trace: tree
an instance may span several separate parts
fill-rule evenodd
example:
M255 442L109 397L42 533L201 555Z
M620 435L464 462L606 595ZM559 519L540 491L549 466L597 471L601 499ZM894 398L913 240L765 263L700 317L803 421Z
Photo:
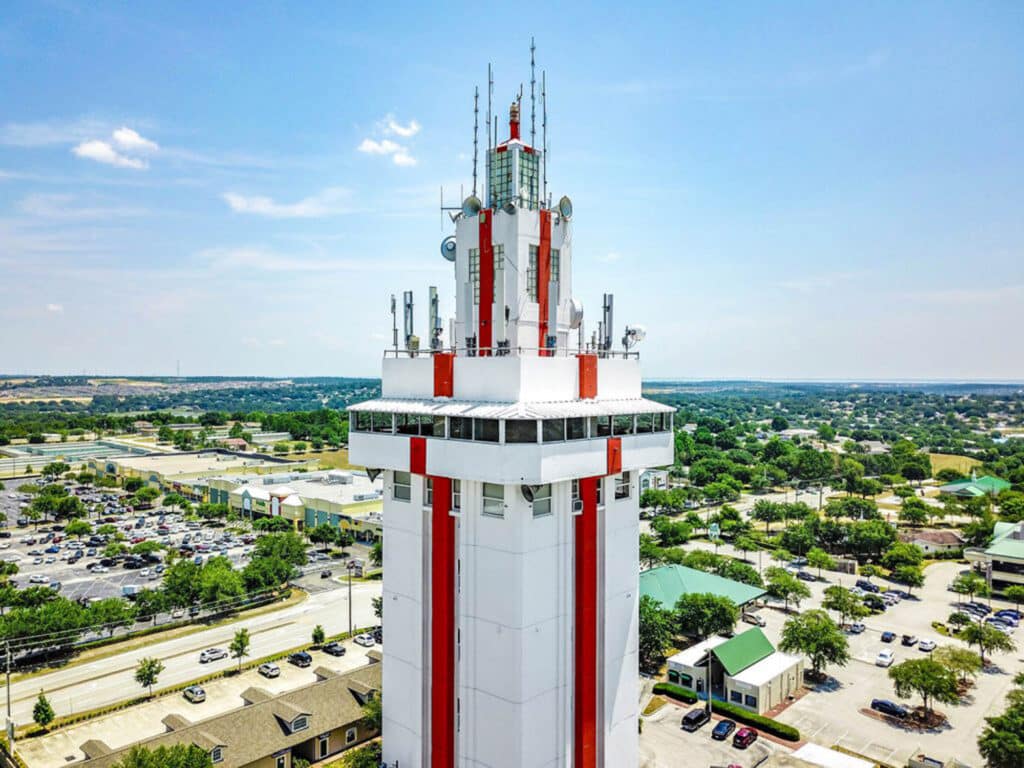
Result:
M664 558L664 552L650 535L641 533L639 537L639 561L645 568L651 568L658 563L663 562Z
M953 704L959 701L955 675L940 663L931 658L919 658L902 662L890 668L888 676L892 680L897 697L906 698L913 694L919 695L922 699L926 715L931 715L931 704L935 702Z
M789 618L783 627L780 645L781 650L790 653L802 653L809 657L814 675L820 679L825 665L829 663L845 666L849 660L849 651L847 639L841 630L823 610L813 609Z
M248 656L251 641L248 629L243 627L237 630L229 646L229 650L232 657L238 659L238 671L240 672L243 657Z
M950 645L943 645L935 649L931 654L931 658L939 663L960 679L962 683L966 683L969 677L974 678L982 669L979 657L970 650Z
M33 721L44 730L52 723L56 716L55 711L42 690L40 693L33 707Z
M978 740L979 751L985 759L987 768L1020 768L1024 763L1024 705L1010 706L1002 715L986 718L986 726Z
M975 595L985 596L989 592L986 579L972 570L961 574L954 580L951 586L952 591L960 595L967 595L969 600L973 600Z
M1006 599L1014 602L1015 608L1019 611L1021 603L1024 602L1024 586L1018 585L1013 585L1006 588L1003 594Z
M893 578L898 582L907 586L908 594L912 594L912 588L923 586L925 579L923 569L917 565L900 565L893 572Z
M978 646L980 660L983 667L986 663L985 655L986 651L996 651L1011 652L1017 647L1010 637L989 624L972 622L961 631L960 638L970 646Z
M41 473L43 477L52 481L67 472L71 469L69 465L63 462L58 461L46 464L43 468Z
M326 634L322 625L317 624L312 631L312 642L314 646L320 646L325 642Z
M817 575L820 581L822 569L833 570L836 565L835 560L829 554L819 547L814 547L807 551L806 556L809 566L817 569Z
M760 549L758 542L752 536L746 535L741 535L736 537L733 543L734 548L741 552L745 561L748 552L755 551Z
M799 579L785 569L777 567L772 567L765 570L764 574L767 592L774 597L784 600L785 609L788 613L788 602L793 601L798 609L801 600L811 597L810 589Z
M832 442L836 436L836 430L830 425L826 423L821 423L818 428L818 438L827 443Z
M825 589L822 607L827 610L832 610L840 615L840 626L845 626L848 619L858 619L869 615L870 611L857 596L848 589L838 585L832 585Z
M665 659L665 649L669 647L672 638L671 619L670 615L662 609L656 599L648 595L643 595L640 600L639 607L639 661L641 669L652 673L658 671Z
M202 567L199 580L199 601L205 605L230 605L245 595L245 591L241 574L234 569L230 561L225 557L219 556L210 558Z
M751 518L765 523L765 530L766 534L770 532L770 523L782 520L782 512L781 505L770 501L766 499L760 499L754 503L751 513Z
M253 558L268 557L277 557L293 565L300 566L305 564L307 560L304 544L300 536L292 531L281 533L275 533L260 537L256 542L253 553ZM264 518L268 519L282 519L280 518Z
M946 622L955 628L954 629L958 631L963 627L969 624L973 621L970 615L962 611L956 611L951 613Z
M68 536L73 536L80 540L82 536L91 534L93 529L91 525L84 520L78 519L74 519L67 524L64 533Z
M739 617L739 610L733 601L725 597L708 593L690 593L681 595L675 606L674 614L677 631L681 634L704 639L714 634L724 634L732 631Z
M157 684L159 676L165 669L164 665L158 658L152 657L143 657L139 662L135 671L135 680L141 686L148 689L149 696L152 697L152 692L153 686Z
M369 730L379 732L382 727L382 698L378 695L374 695L365 702L361 707L362 721Z
M771 429L775 432L780 432L789 428L789 423L787 419L780 415L775 415L771 421Z
M335 542L337 538L337 532L335 528L328 524L322 523L307 531L306 535L309 540L315 544L322 544L325 552L327 551L327 545Z
M380 742L376 741L347 751L341 758L343 768L378 768L382 764L382 750Z
M114 764L111 768L212 768L212 759L210 752L194 744L179 743L169 746L160 746L153 750L139 746L134 746L122 760Z
M136 477L126 477L123 482L123 486L124 490L130 493L138 492L144 485L142 478Z
M378 621L382 621L383 615L383 597L381 596L371 598L371 602L374 614ZM641 615L641 622L642 620L642 613Z
M919 526L927 522L929 515L929 507L919 497L909 497L903 499L898 515L899 520L910 525Z
M187 499L182 495L175 492L165 494L162 502L164 506L169 507L173 512L176 508L183 507L189 503Z
M275 517L260 517L254 520L252 524L254 530L262 534L279 533L294 531L294 526L288 519L279 516Z
M376 567L381 567L383 564L383 543L382 539L378 539L371 547L370 554L370 562Z
M102 626L107 632L111 637L118 627L129 626L134 620L136 616L136 611L134 607L121 598L113 597L96 601L90 605L86 612L87 620L91 626Z

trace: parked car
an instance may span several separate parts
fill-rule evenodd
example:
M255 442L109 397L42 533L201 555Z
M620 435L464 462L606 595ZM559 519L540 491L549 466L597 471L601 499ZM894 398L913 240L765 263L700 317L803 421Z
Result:
M185 699L192 703L200 703L205 701L206 695L204 690L201 686L193 685L185 689L184 694Z
M893 592L888 592L888 591L881 594L881 598L886 604L891 606L900 603L901 599L898 595Z
M710 720L710 715L702 705L701 707L691 710L684 715L681 722L681 729L691 732L695 731Z
M321 570L320 577L322 579L330 578L332 576L332 572L330 569L326 569L322 571Z
M171 615L170 613L172 619L178 619L183 617L185 613L183 609L179 607L172 610Z
M797 578L805 581L812 582L816 581L817 577L812 573L808 571L804 570L799 570L796 574Z
M322 650L329 655L340 657L345 655L346 651L345 647L340 642L330 642L324 646Z
M227 658L228 654L226 650L214 647L201 652L199 661L202 663L206 663L222 659Z
M905 719L909 714L906 708L889 700L881 699L873 699L871 703L871 709L900 719Z
M1019 622L1024 615L1020 611L1013 609L1001 609L1003 610L996 611L994 615L998 617L1006 617L1014 619Z
M1000 622L1012 628L1017 628L1019 625L1019 620L1011 616L1007 615L994 614L994 615L986 619L987 622Z
M712 732L712 738L716 740L724 740L730 736L736 727L736 723L732 720L724 719L717 723Z
M375 646L375 641L371 633L365 633L358 635L354 638L354 642L360 646L369 647Z
M745 727L737 731L733 738L733 746L742 749L749 747L758 737L757 731L749 727Z
M905 647L912 647L917 644L918 640L915 635L909 634L903 634L901 638L901 644Z
M280 676L281 672L279 666L276 664L271 662L267 662L259 665L258 670L259 674L267 678L275 678Z
M889 643L894 641L896 637L895 633L891 631L884 631L881 635L882 642Z
M750 612L744 612L741 617L745 623L752 624L763 628L766 624L765 619L758 614Z
M876 666L885 667L889 667L893 664L895 656L894 652L890 650L882 650L877 656L875 662Z
M970 608L970 609L979 611L987 615L992 612L991 608L983 603L972 601L965 604L965 606Z
M936 642L932 640L928 639L922 639L918 645L919 650L925 652L929 652L933 651L936 647Z
M864 632L866 628L865 624L859 621L855 621L849 625L849 629L850 633L855 634L859 634Z
M290 655L288 658L289 663L299 667L305 668L312 664L312 656L306 652L297 652Z
M876 593L880 592L880 588L876 585L866 579L859 579L855 582L855 586L869 593Z

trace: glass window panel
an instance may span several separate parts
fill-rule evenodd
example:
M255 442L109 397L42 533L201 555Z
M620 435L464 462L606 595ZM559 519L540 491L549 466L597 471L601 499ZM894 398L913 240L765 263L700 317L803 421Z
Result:
M371 430L372 414L368 412L357 412L355 421L356 431L366 432Z
M551 259L551 280L555 282L561 283L560 249L550 249Z
M586 419L579 417L566 419L566 436L568 440L576 440L586 438Z
M405 414L395 414L396 428L398 434L417 435L419 430L419 417L415 415Z
M565 440L565 419L545 419L542 426L543 442L556 442Z
M433 430L432 434L437 437L446 437L446 428L445 417L441 416L432 417L433 425Z
M537 422L534 420L507 420L505 423L505 439L506 443L537 443Z
M613 432L614 435L622 435L631 434L633 430L633 415L624 416L620 415L614 417Z
M498 419L474 419L474 439L478 441L493 442L498 442L499 434Z
M425 436L434 436L434 417L428 416L419 416L419 434Z
M486 516L497 517L504 517L504 486L497 484L483 483L482 503L482 514Z
M372 430L375 432L389 433L393 432L392 419L392 414L387 413L372 413Z
M461 508L461 481L457 479L452 479L452 507L457 510Z
M538 299L538 271L539 249L538 245L529 245L529 257L527 273L527 292L530 300L536 302Z
M611 416L591 417L591 437L602 437L611 435Z
M395 471L393 479L393 499L401 501L411 501L411 475L407 472Z
M469 280L473 287L474 304L479 304L480 277L479 268L479 249L469 249L468 253L469 257Z
M536 518L552 515L552 489L550 484L545 484L538 487L534 494L533 509L533 517Z
M636 418L636 431L639 433L648 433L654 431L654 423L656 416L655 414L638 414Z
M449 437L452 439L457 439L472 440L472 419L460 417L449 417Z
M630 494L631 476L630 471L622 472L616 479L615 496L616 500L621 499L629 498Z

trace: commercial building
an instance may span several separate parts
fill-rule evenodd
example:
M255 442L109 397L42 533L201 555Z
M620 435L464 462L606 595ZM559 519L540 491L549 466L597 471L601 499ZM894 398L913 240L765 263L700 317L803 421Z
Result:
M1001 592L1012 585L1024 585L1024 522L1013 523L1005 522L997 522L994 527L992 543L986 548L967 548L964 552L965 558L986 575L991 590Z
M297 531L325 524L350 533L357 541L374 542L381 538L383 528L382 513L383 478L370 480L365 472L330 470L304 473L294 472L255 476L223 475L204 479L210 503L228 503L229 509L244 518L253 519L263 516L281 516L293 522Z
M727 598L740 608L752 603L766 594L764 589L695 569L680 565L670 564L643 571L639 578L640 595L653 597L665 611L673 609L681 595L707 593Z
M667 490L669 487L669 475L668 470L662 469L648 469L640 474L640 478L639 487L641 492L651 489L656 490Z
M206 477L228 473L240 475L258 475L276 471L314 468L317 464L316 460L291 461L287 459L259 453L237 453L220 449L207 449L190 452L154 453L141 456L113 457L106 459L89 459L88 467L99 477L112 476L120 481L132 477L141 478L146 485L164 492L178 492L197 502L207 501L206 485L201 480Z
M964 548L963 538L956 531L947 529L923 529L921 530L911 530L899 536L901 540L919 547L925 554L954 552Z
M406 296L404 347L389 352L383 361L382 398L350 407L350 458L384 476L384 604L388 627L388 656L383 678L383 751L388 768L482 768L636 768L638 761L638 476L643 469L673 462L672 409L642 397L639 359L631 347L643 337L642 329L614 327L612 297L606 296L596 339L584 345L581 305L572 298L572 203L565 197L553 208L546 195L543 150L519 139L519 105L512 104L508 140L486 151L486 204L471 194L454 220L455 234L441 249L454 268L455 296L450 346L444 350L435 288L431 290L429 342L421 346L412 328L412 296Z
M758 714L762 714L783 702L798 691L803 682L804 657L777 651L759 627L753 627L729 639L719 636L712 637L674 655L668 661L668 681L692 690L703 698L707 698L709 686L713 698L740 706Z
M114 749L102 741L93 738L80 746L86 759L69 764L86 768L110 768L124 759L132 748L138 746L151 750L178 745L195 745L208 752L214 765L223 768L291 768L298 759L313 762L325 759L379 735L363 719L363 705L378 695L381 687L381 664L373 662L367 666L341 674L325 668L317 668L318 682L275 695L262 688L250 687L241 694L242 707L202 720L193 721L173 713L164 718L165 733Z
M939 487L940 494L947 494L964 498L975 498L987 495L995 496L1002 491L1012 487L1010 483L997 477L987 476L977 477L975 473L971 473L973 477L952 482Z

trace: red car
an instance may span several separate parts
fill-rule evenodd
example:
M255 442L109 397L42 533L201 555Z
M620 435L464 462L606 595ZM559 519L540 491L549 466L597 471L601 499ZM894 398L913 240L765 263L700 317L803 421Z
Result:
M754 729L745 727L738 730L733 738L733 746L739 748L744 749L750 746L758 738L758 734Z
M133 545L136 544L146 541L146 537L135 537L130 540Z

